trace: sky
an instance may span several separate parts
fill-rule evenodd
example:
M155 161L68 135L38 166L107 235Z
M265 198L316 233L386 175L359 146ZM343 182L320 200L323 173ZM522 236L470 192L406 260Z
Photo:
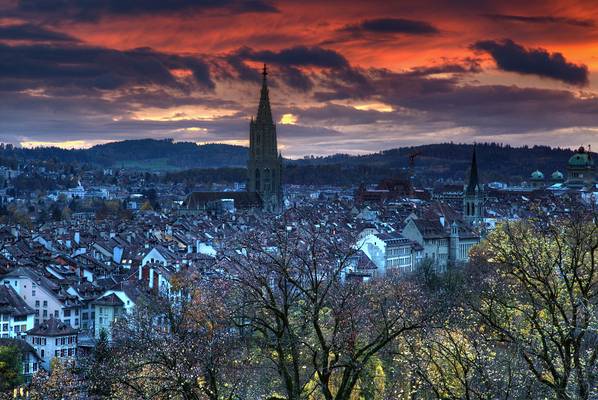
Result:
M257 112L262 65L267 62L271 102L282 153L286 158L338 153L361 154L402 146L444 142L499 142L515 145L542 145L572 147L590 144L598 148L598 1L433 0L401 1L227 0L0 0L0 142L24 146L88 147L110 141L141 138L170 138L181 142L247 144L250 117Z

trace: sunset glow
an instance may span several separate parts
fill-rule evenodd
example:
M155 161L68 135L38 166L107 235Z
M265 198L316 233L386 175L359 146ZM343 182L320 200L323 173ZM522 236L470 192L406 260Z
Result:
M0 124L1 141L17 144L62 143L66 146L85 147L96 142L148 137L229 143L244 139L249 118L256 112L261 65L268 63L274 118L280 125L279 142L294 156L340 152L358 153L420 143L423 138L439 141L492 141L500 137L513 144L538 144L538 137L550 145L576 147L581 143L598 145L596 130L598 123L598 3L589 0L565 4L561 1L532 2L492 1L476 4L435 1L303 2L258 0L254 2L174 2L170 5L138 2L128 7L111 7L74 0L53 8L43 6L42 1L0 1L0 45L5 58L2 62ZM324 145L314 149L311 138L332 136ZM377 131L376 141L368 136Z

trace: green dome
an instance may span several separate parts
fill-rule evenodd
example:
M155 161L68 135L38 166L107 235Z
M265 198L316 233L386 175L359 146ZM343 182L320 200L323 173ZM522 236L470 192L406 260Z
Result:
M585 151L584 147L580 147L577 152L577 153L572 156L569 160L568 165L574 167L585 167L593 165L593 161L589 153Z
M544 175L541 171L537 170L531 174L531 179L534 180L542 180L544 179Z
M556 170L558 171L553 172L551 176L552 179L555 180L560 180L564 179L564 175L560 171Z

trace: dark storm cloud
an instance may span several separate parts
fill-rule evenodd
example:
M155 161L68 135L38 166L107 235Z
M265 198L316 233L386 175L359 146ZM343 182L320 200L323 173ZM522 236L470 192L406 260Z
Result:
M74 42L78 40L69 35L64 33L51 30L32 24L19 24L17 25L6 25L0 26L0 40L15 40L38 41L67 42Z
M405 75L418 76L426 76L438 74L466 74L483 72L478 59L465 59L463 63L448 63L439 65L415 67Z
M497 21L520 22L534 24L564 24L574 26L589 28L595 27L595 21L588 19L580 19L555 16L526 16L502 14L483 14L484 17Z
M311 79L299 69L294 67L283 67L281 71L282 75L281 77L288 86L297 90L303 91L307 91L313 88L313 83Z
M365 20L356 25L349 25L342 29L342 31L359 34L360 33L391 34L427 35L439 33L439 30L430 23L423 21L398 18L381 18L377 19L371 19Z
M5 86L22 85L24 89L39 88L55 88L55 90L68 90L73 87L88 90L112 90L133 85L160 85L184 89L184 85L177 81L170 71L172 69L183 69L190 70L195 84L203 89L213 89L214 84L210 77L209 68L203 60L193 57L167 54L147 49L137 49L125 51L79 45L53 45L45 44L10 46L0 44L0 89Z
M514 72L522 74L532 74L542 77L554 79L573 85L583 86L588 84L588 68L584 65L579 65L568 62L561 53L550 53L544 49L527 49L509 39L501 41L488 40L484 41L478 41L471 46L472 49L489 53L495 61L499 68L505 71Z
M245 61L261 62L277 68L276 76L291 88L302 91L313 89L313 80L299 68L302 67L315 67L328 69L349 70L350 66L346 58L338 52L320 47L295 46L277 51L264 50L258 51L245 47L225 57L229 65L235 70L237 78L247 81L258 81L262 78L258 70L248 67Z
M371 69L366 72L357 70L367 80L367 84L346 80L341 80L331 75L317 86L328 90L315 92L314 96L317 101L360 100L370 99L390 105L397 111L389 113L364 112L331 106L321 109L306 110L306 116L313 120L318 116L332 124L328 119L335 119L342 121L353 118L353 124L366 123L373 119L393 121L397 126L406 123L416 123L422 129L437 124L446 127L467 127L474 128L483 134L514 133L523 133L552 130L571 127L574 120L575 126L590 127L598 125L598 97L580 99L567 90L550 90L498 85L465 86L458 77L431 78L425 75L418 75L411 72L398 73L382 69ZM301 112L296 112L301 118Z
M310 66L328 68L342 68L350 66L347 60L343 55L335 51L315 46L311 47L303 46L290 47L276 52L268 50L256 51L249 48L241 48L236 55L242 59L267 63L285 66Z
M96 21L105 16L134 16L152 14L160 14L178 12L197 12L207 10L226 10L232 13L267 12L275 12L279 11L268 1L260 0L129 0L20 0L15 11L24 16L34 17L52 20L61 20Z

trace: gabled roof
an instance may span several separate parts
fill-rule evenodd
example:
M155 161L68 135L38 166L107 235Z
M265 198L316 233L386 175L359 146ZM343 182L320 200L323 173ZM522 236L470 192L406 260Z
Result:
M30 279L38 285L44 288L49 291L53 292L59 289L59 286L46 277L27 267L19 267L10 271L6 274L1 277L0 278L22 278L26 277Z
M28 306L25 302L17 293L11 286L2 284L0 286L0 314L6 314L14 316L24 316L36 313L32 308Z
M37 326L27 332L28 335L43 336L60 336L75 335L79 332L70 326L70 325L52 317L50 319L45 321L41 323Z
M13 347L11 346L17 347L20 351L23 356L28 353L34 355L37 359L41 359L31 344L27 343L25 340L14 338L0 338L0 346Z
M92 304L97 305L107 306L118 307L123 307L124 303L122 301L116 294L112 293L111 294L99 298L93 301Z

